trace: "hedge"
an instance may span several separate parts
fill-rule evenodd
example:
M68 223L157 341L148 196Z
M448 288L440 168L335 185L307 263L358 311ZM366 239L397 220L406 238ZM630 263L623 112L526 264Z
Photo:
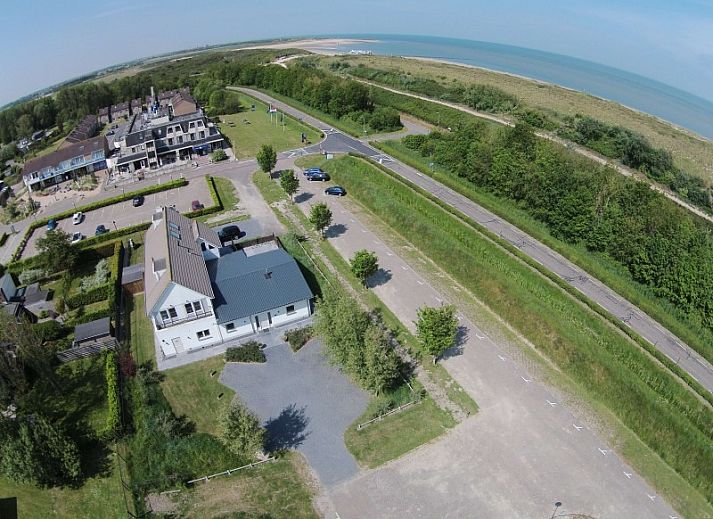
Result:
M107 387L108 413L107 413L104 433L107 438L116 438L121 432L121 413L118 372L118 368L115 351L110 350L106 352L105 361L105 376Z
M19 259L34 230L47 224L51 219L60 220L71 216L77 211L87 212L104 207L132 199L137 196L143 196L184 186L188 184L188 180L181 178L166 183L148 187L113 197L101 200L60 213L41 219L35 221L30 224L19 246L12 255L11 261L14 262Z
M226 362L253 362L262 363L266 362L266 356L262 350L265 346L265 345L254 340L252 340L240 346L226 348L225 357Z
M215 184L214 177L206 175L205 177L208 185L210 195L213 201L213 205L211 206L184 214L185 217L191 218L195 218L216 213L222 211L224 208L223 204L220 198Z
M68 308L75 309L80 306L84 306L105 300L108 298L109 290L111 287L111 282L109 281L91 289L85 292L80 292L70 296L65 296L65 303Z
M95 246L97 244L119 238L133 233L147 230L151 225L150 221L112 231L83 240L76 245L77 246L82 249Z
M121 287L122 275L122 260L124 249L122 241L116 241L114 247L114 253L109 264L110 276L107 297L109 301L109 314L114 323L118 322L117 318L120 305L122 285Z
M48 320L34 325L33 329L39 338L45 341L52 341L60 339L67 336L69 333L69 329L62 326L58 321L52 320Z
M74 326L90 322L107 317L111 317L110 312L109 306L87 313L82 314L82 315L69 320L65 324L68 326Z
M4 232L0 235L0 246L4 245L8 238L8 234Z
M302 328L287 331L284 333L283 340L287 341L290 345L291 349L295 352L301 349L313 336L313 329L310 325Z

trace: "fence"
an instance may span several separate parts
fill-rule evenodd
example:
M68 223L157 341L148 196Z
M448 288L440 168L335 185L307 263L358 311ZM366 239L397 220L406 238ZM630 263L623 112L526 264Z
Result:
M375 422L380 421L389 416L397 413L411 406L422 402L423 398L417 398L419 399L413 400L376 417L366 422L361 423L357 425L356 429L359 431L371 424Z
M96 354L106 349L116 349L117 345L117 340L113 337L106 338L108 339L77 347L74 347L57 353L56 358L63 363Z
M267 459L252 463L239 467L214 474L191 480L187 481L187 485L191 485L200 482L208 482L210 479L221 476L229 476L233 473L237 471L245 469L252 468L256 466L276 460L275 456L267 458Z

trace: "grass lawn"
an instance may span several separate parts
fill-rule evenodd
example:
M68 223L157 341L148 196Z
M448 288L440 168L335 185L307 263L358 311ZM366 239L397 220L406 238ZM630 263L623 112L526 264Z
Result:
M184 491L176 496L174 500L178 505L180 517L202 519L251 518L268 517L276 519L314 519L318 517L311 504L314 491L305 482L308 473L305 461L296 453L289 453L276 462L264 464L255 468L238 472L231 476L217 478ZM230 515L226 515L226 510L230 510Z
M225 364L224 356L220 355L209 359L166 371L161 387L174 412L178 415L185 415L196 424L197 431L216 435L218 418L223 409L227 407L234 395L234 391L220 383L219 377Z
M133 299L127 297L127 313L129 316L128 322L129 326L128 334L130 341L132 353L137 364L139 365L149 361L155 362L155 349L153 328L149 320L144 313L144 293L134 295Z
M384 419L359 431L356 430L356 424L364 421L365 417L360 417L345 433L344 438L347 447L361 465L373 468L399 457L413 449L434 439L456 424L450 413L439 408L428 396L422 402Z
M221 115L219 126L221 133L229 139L236 157L240 159L244 158L255 157L261 145L270 143L277 152L301 147L301 133L305 133L310 142L315 143L319 141L320 135L311 128L285 115L284 122L279 120L281 114L271 114L267 113L268 107L265 103L238 92L244 110L236 114ZM255 111L250 110L253 103L256 107Z
M103 429L107 409L102 357L96 356L61 365L56 371L57 385L61 391L44 379L35 387L28 398L37 402L33 405L40 407L49 415L57 419L77 441L82 455L82 469L86 478L78 488L39 489L30 485L13 483L0 477L0 497L17 497L19 518L94 518L99 517L116 518L125 517L121 487L114 456L110 448L102 442L93 437Z
M239 200L236 193L234 185L230 179L216 176L214 179L216 190L225 210L234 210L238 204Z

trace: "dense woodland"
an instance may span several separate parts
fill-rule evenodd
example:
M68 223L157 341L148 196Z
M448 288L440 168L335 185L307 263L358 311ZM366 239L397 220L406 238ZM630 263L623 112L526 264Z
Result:
M536 138L531 128L521 124L509 129L492 130L484 124L475 124L447 133L435 132L427 136L409 136L404 139L405 145L495 195L513 200L535 218L547 225L553 235L569 243L581 244L591 251L607 254L626 267L635 280L647 286L707 328L713 330L713 240L708 227L645 184L624 177L610 169L599 167L552 144Z
M706 187L701 179L686 173L675 166L670 152L652 146L644 136L620 126L613 126L588 116L564 117L561 123L541 111L525 105L514 96L496 87L485 85L466 85L456 82L444 84L432 79L372 68L361 65L353 66L345 62L333 62L330 69L400 89L464 105L482 111L493 113L509 114L517 119L534 127L557 132L561 136L595 150L605 156L619 160L624 164L642 172L650 178L667 186L683 198L709 211L713 211L713 192L710 187Z

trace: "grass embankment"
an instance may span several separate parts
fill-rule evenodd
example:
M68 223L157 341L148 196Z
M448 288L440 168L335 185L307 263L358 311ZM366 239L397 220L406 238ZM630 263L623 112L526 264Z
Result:
M0 496L5 497L15 497L17 501L18 518L82 518L91 519L99 517L118 518L126 517L117 465L110 446L97 438L104 428L107 413L106 384L104 378L104 362L100 355L58 366L56 371L57 383L62 389L58 391L46 381L40 381L29 397L37 400L35 406L51 416L56 417L78 444L82 458L82 471L85 477L77 487L70 487L41 489L28 484L18 484L0 477Z
M276 152L302 147L301 134L305 133L310 142L315 143L320 140L320 134L310 127L286 115L280 120L281 114L267 114L268 105L261 101L242 93L238 93L243 110L239 113L228 115L221 115L219 126L221 133L227 137L231 143L234 154L238 159L255 157L261 145L266 144L272 145ZM255 111L250 110L254 103Z
M654 294L652 290L636 282L625 268L603 254L593 254L583 247L568 244L552 236L544 224L537 221L510 201L495 196L479 189L465 179L461 178L437 165L431 166L429 159L409 149L399 141L371 142L371 144L403 162L415 168L479 204L516 226L534 238L561 254L638 307L673 333L689 346L707 358L713 357L713 333L699 325L694 323L677 308Z
M456 423L451 414L441 409L428 397L425 402L403 412L395 414L360 431L356 431L356 426L380 414L378 408L388 401L393 408L412 399L413 395L405 384L388 395L373 397L367 409L345 432L345 444L360 464L372 467L397 458L415 448L436 438ZM415 338L373 292L367 289L352 275L348 264L326 240L314 240L297 243L295 236L301 234L294 223L286 218L273 204L280 201L287 202L287 197L277 182L270 180L265 174L255 173L252 180L291 234L280 237L286 250L297 259L314 293L318 294L328 289L340 289L345 282L350 284L352 290L368 308L378 311L384 323L394 334L398 341L415 355L419 356L419 347ZM477 412L478 405L443 368L427 362L423 366L431 375L433 382L439 385L454 403L470 414ZM306 218L293 204L287 207L305 228L310 228ZM311 249L316 246L337 272L336 277ZM414 433L414 424L428 424L419 431Z
M667 497L680 511L688 510L691 517L703 516L711 510L701 495L713 501L713 453L710 448L713 431L713 413L639 348L598 316L477 231L477 227L457 219L407 186L360 159L346 157L322 163L322 167L354 197L396 232L415 245L437 264L533 343L539 351L582 388L585 395L594 402L609 409L651 449L645 457L643 452L629 460L652 480L657 480L656 471L664 472L668 468L660 466L654 471L649 464L658 455L677 471L690 486L681 479Z
M664 148L672 152L676 165L686 171L701 177L709 184L713 181L713 144L677 128L653 116L630 109L617 103L565 88L503 73L453 64L439 63L422 60L375 56L341 56L320 58L326 67L332 62L345 60L355 65L362 63L367 66L401 73L406 77L425 77L447 86L456 81L466 84L482 84L494 86L514 95L527 106L540 109L550 117L558 120L578 114L587 115L614 125L620 125L642 134L655 146Z

